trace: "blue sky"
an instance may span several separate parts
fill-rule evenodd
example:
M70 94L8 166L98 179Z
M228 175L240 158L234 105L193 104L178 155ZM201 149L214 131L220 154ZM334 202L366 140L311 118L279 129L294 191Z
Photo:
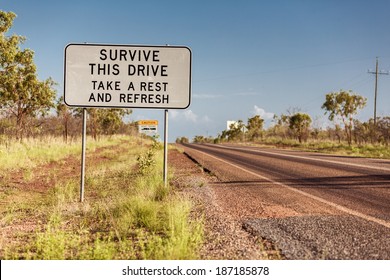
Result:
M188 46L192 51L192 93L191 106L185 110L171 110L169 120L169 140L173 141L179 136L209 135L215 136L226 128L226 120L245 120L257 114L268 120L275 114L286 113L288 109L297 108L311 115L318 126L327 123L321 106L327 93L342 89L351 90L368 98L367 107L357 116L364 121L373 116L374 76L366 71L375 69L375 57L379 57L379 69L390 70L390 1L332 0L323 1L297 0L254 1L250 0L240 1L179 1L175 0L159 1L103 0L97 1L83 0L52 1L2 0L0 10L12 11L18 15L10 33L26 36L27 40L23 47L30 48L35 51L35 60L41 80L51 77L60 84L57 88L58 95L63 95L63 79L64 47L70 43L105 43L109 44L174 45ZM390 75L381 75L379 79L377 116L390 115ZM156 119L163 123L163 110L136 109L131 116L131 120Z

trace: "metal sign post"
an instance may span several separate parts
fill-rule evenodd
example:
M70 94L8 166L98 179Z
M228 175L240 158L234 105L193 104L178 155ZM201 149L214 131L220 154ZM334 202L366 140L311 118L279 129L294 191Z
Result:
M83 202L84 200L84 194L85 174L85 165L86 145L86 125L87 113L87 109L85 108L83 108L83 116L82 135L82 149L81 168L81 173L80 192L80 202Z
M168 130L168 109L165 109L164 112L164 153L163 172L163 176L164 186L167 187L168 185L168 178L167 180L168 172Z

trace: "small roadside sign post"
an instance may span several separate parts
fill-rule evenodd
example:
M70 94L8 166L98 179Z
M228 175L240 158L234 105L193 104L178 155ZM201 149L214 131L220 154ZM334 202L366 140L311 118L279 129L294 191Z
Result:
M190 106L191 96L191 67L192 57L191 50L184 46L153 46L129 45L81 44L70 44L65 47L64 78L64 101L68 106L83 108L83 128L85 128L86 108L131 108L164 109L164 160L163 175L164 183L167 187L167 159L168 125L168 109L185 109ZM83 145L80 191L80 201L84 201L85 146L86 140L86 129L83 129Z

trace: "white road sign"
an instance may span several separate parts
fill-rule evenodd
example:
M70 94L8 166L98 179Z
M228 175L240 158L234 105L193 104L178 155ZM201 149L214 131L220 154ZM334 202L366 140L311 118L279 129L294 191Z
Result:
M77 44L68 44L65 49L64 84L64 100L67 105L77 107L103 107L136 108L185 109L190 105L191 89L191 51L188 47L176 46L153 46L119 45Z

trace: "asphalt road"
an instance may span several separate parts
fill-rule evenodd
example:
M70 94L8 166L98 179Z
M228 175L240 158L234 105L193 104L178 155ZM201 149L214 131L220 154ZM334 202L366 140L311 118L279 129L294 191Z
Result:
M244 228L250 232L274 243L287 259L390 259L390 160L368 159L303 152L240 146L204 145L191 144L183 146L186 153L219 178L219 183L214 184L216 198L229 215L233 215L242 222Z

